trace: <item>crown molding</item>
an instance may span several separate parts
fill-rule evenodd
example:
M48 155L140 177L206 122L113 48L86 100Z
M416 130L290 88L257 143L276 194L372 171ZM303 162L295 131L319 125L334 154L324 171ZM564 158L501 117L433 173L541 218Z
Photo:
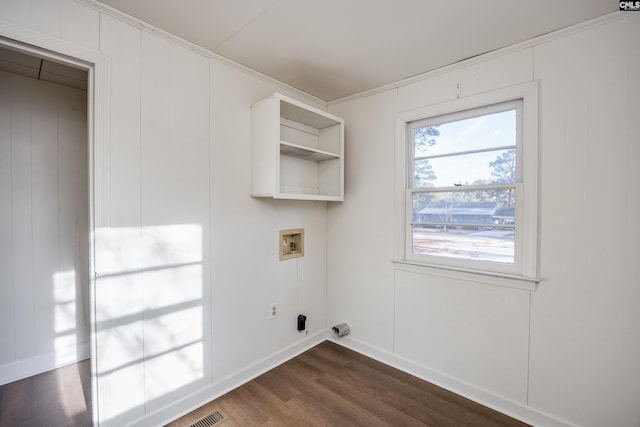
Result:
M152 34L165 40L176 44L184 48L193 52L242 72L258 78L287 92L294 93L298 96L308 101L320 105L326 109L328 105L327 101L312 95L300 89L296 88L223 56L179 37L173 34L138 19L98 1L92 0L75 0L76 2L91 8L99 12L112 17L139 29Z
M342 103L366 97L389 90L395 89L454 71L458 70L502 56L533 47L602 25L619 20L630 17L629 12L617 11L587 21L544 34L509 46L484 53L470 58L464 59L446 66L397 81L376 88L351 95L328 102L329 107Z

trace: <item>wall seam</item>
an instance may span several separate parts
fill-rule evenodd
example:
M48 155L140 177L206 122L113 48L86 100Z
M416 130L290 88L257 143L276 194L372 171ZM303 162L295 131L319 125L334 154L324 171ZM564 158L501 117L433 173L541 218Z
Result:
M142 340L142 363L142 393L143 397L142 406L144 414L147 414L147 402L146 371L145 342L145 311L144 272L142 232L143 226L143 205L142 201L143 189L143 164L142 160L143 156L143 89L143 35L141 31L139 34L139 55L138 59L139 71L138 80L139 94L138 98L139 120L139 127L138 132L139 136L138 143L139 153L138 162L139 180L138 184L139 198L139 228L138 232L139 238L139 260L141 269L139 287L140 285L140 291Z
M11 207L10 211L11 235L11 261L10 265L11 269L11 289L13 305L12 306L13 334L13 354L12 361L17 360L17 350L15 345L17 332L16 327L15 293L15 265L14 246L15 242L14 223L14 211L13 207L14 201L14 193L13 189L14 177L13 171L14 167L13 156L14 133L13 120L13 106L14 94L13 87L10 87L10 98L9 102L10 120L10 141L9 145L10 165L10 183L9 187L10 193L10 203Z
M531 367L531 358L532 328L532 324L531 320L532 316L532 292L530 291L528 295L528 328L527 351L527 371L526 380L525 399L525 403L528 407L530 404L529 399L530 389Z
M209 102L208 123L209 127L208 144L208 186L209 206L208 223L209 245L209 305L210 309L209 328L209 335L210 343L209 352L211 359L210 381L213 384L215 380L214 373L214 356L213 352L214 334L214 281L213 270L214 248L213 224L212 219L214 213L213 180L213 158L214 153L213 146L215 120L212 119L213 107L215 100L212 94L213 90L212 81L215 75L212 61L208 60L208 92Z
M35 353L35 323L34 319L35 315L35 303L34 280L33 268L34 266L34 245L33 194L33 108L33 98L34 86L32 82L29 82L29 108L30 116L29 139L29 192L30 190L29 199L30 223L29 222L31 267L29 274L29 281L31 309L30 319L34 328L31 336L30 351L33 356Z
M392 319L392 353L396 355L396 347L397 303L397 269L393 268L393 296ZM395 102L394 111L398 111L399 97L399 88L395 88ZM395 244L397 229L397 218L395 218L393 228L392 240ZM393 165L393 173L394 179L397 177L397 162L394 158ZM394 157L396 154L396 145L397 143L394 139L393 146ZM397 191L397 185L394 180L394 191ZM396 208L394 203L394 217L396 213ZM394 136L397 130L394 127ZM394 252L398 249L394 248ZM393 194L394 198L397 197Z

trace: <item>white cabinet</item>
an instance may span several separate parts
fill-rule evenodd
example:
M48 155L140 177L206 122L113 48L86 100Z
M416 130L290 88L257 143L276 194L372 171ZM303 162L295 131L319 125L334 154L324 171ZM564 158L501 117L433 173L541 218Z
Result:
M251 129L252 159L251 196L256 197L267 197L281 199L344 201L344 120L321 110L309 106L275 92L273 96L251 106Z

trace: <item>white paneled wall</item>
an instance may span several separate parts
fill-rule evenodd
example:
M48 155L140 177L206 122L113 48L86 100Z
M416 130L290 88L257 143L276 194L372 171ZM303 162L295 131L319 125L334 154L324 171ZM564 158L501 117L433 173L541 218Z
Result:
M147 410L160 408L181 395L211 382L210 294L209 261L209 236L209 59L144 32L141 41L141 191L142 259L142 283L145 372L145 394Z
M618 46L616 40L630 40L640 36L640 17L636 15L608 25L604 25L536 47L535 77L542 82L541 221L541 276L546 279L532 296L532 323L530 405L582 425L639 425L640 409L637 404L640 399L640 366L629 361L640 356L640 315L636 305L640 298L637 258L639 231L635 225L638 202L640 132L637 123L640 106L640 91L635 77L640 71L639 55L624 46Z
M96 225L96 271L99 276L96 285L98 340L97 372L99 391L99 411L101 423L105 425L121 425L162 409L182 396L211 384L211 328L209 254L209 59L108 16L102 15L101 47L111 60L111 116L108 166L104 178L108 178L110 199L97 201L107 212Z
M12 24L22 27L32 29L40 33L71 44L95 50L99 49L99 25L100 13L73 0L0 0L1 19Z
M108 420L126 412L129 420L144 416L144 349L140 343L144 342L142 283L141 176L141 121L141 75L140 71L141 31L111 17L102 15L100 21L100 45L102 50L110 59L110 90L109 157L108 162L96 164L96 180L103 179L107 187L108 203L104 203L105 212L96 212L96 269L102 276L96 283L95 291L97 332L96 357L98 395L106 396L96 403L101 420Z
M161 425L296 354L325 337L326 202L282 202L258 200L249 197L250 155L249 106L277 91L307 102L314 99L220 59L207 57L162 33L139 27L135 21L89 2L0 0L0 29L5 21L19 37L40 40L50 49L60 48L94 54L99 50L106 79L95 84L108 95L98 101L108 112L97 115L94 166L95 317L96 323L94 414L101 425ZM305 258L295 261L278 261L278 229L304 228L306 236ZM308 315L308 335L295 330L298 312ZM13 212L0 205L0 224L4 224ZM271 303L278 303L280 314L277 319L269 320ZM11 185L2 169L1 192ZM27 264L22 274L36 274L38 270Z
M0 170L0 203L2 207L0 225L0 257L2 261L0 283L0 324L0 383L4 383L88 356L89 326L89 234L87 110L87 95L84 91L41 81L0 71Z
M535 46L475 60L395 89L331 105L331 111L346 118L346 201L338 205L325 203L260 200L249 198L249 106L278 90L308 102L310 98L216 58L207 58L174 41L90 5L70 0L0 0L0 19L65 46L79 46L102 53L108 64L108 92L107 137L96 150L95 185L96 316L98 415L101 425L160 424L267 369L324 337L325 327L347 320L353 333L344 341L395 361L416 372L436 374L445 384L461 386L467 395L542 424L569 422L587 425L634 425L638 423L640 330L637 250L638 232L631 214L638 210L639 121L639 59L619 40L638 40L639 18L634 14ZM532 80L540 79L541 111L541 284L535 293L394 270L394 178L395 114L400 111ZM30 173L14 165L50 157L45 147L0 146L0 194L12 194L12 205L0 204L0 229L43 240L37 248L19 241L0 240L0 251L18 255L0 258L0 279L33 282L54 265L34 256L55 243L49 223L39 213L51 209L49 169L32 166ZM27 322L28 313L17 313L12 300L30 301L36 293L33 284L17 289L0 287L0 337L9 336L15 322ZM296 261L277 261L277 230L305 227L305 257ZM46 340L19 337L0 349L2 361L46 347ZM19 133L30 129L0 106L0 137L7 139L9 125ZM38 200L14 189L14 176L28 180L30 190L48 193ZM294 330L297 313L308 314L309 337ZM613 233L600 222L612 209L618 213L612 223L625 231ZM35 318L51 317L39 306L25 307ZM277 302L281 316L269 321L269 306ZM73 221L58 223L68 238ZM59 256L58 266L68 268L72 258ZM24 323L24 331L37 335L36 325ZM59 238L59 249L72 243ZM21 90L17 81L9 90ZM58 155L69 148L58 146Z
M413 272L398 270L395 277L396 328L394 332L396 353L454 378L459 378L482 389L509 397L513 400L525 404L527 397L528 319L529 293L525 291L494 286L480 286L474 283L433 276L425 280L424 275ZM413 325L420 325L422 339L417 339Z
M483 57L426 75L424 79L375 94L333 103L329 111L345 118L347 125L347 198L344 204L329 206L328 263L328 324L347 320L353 325L346 344L366 351L537 425L640 426L640 364L640 301L637 212L639 207L640 161L640 126L637 119L640 111L640 58L633 47L621 41L640 39L640 14L621 14L609 22L588 26L533 45ZM432 276L407 269L394 269L388 247L394 247L394 222L389 214L382 220L382 213L394 204L395 191L385 182L393 171L394 119L397 112L533 80L540 84L540 283L535 292L490 286L479 278L472 282ZM359 238L339 239L348 230Z
M348 321L354 332L358 330L362 340L373 346L389 351L393 349L394 311L394 288L388 285L393 282L394 274L391 264L394 251L393 244L394 232L393 227L394 207L393 200L394 178L394 167L379 167L394 159L396 91L388 91L346 104L338 104L333 113L345 119L345 160L350 165L345 170L345 201L339 205L330 205L328 265L327 287L329 326ZM361 300L367 300L366 304L355 304Z
M238 71L227 65L212 60L212 139L217 142L212 145L212 224L213 252L212 260L213 292L213 335L221 345L213 346L214 379L223 379L243 370L260 360L265 360L307 337L296 330L296 320L299 313L307 314L309 337L325 330L326 214L326 202L273 200L249 197L250 187L250 114L246 107L271 95L275 89L269 83ZM278 258L278 231L291 228L305 228L305 257L281 262ZM273 302L278 304L280 314L277 319L270 320L270 306Z

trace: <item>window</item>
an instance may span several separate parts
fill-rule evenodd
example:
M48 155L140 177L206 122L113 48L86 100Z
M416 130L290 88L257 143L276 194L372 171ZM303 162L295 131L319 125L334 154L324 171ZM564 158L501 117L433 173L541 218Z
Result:
M536 282L537 221L537 85L529 84L454 101L398 115L398 126L401 130L398 144L403 144L402 157L404 205L403 214L404 248L401 261L454 270L522 279Z
M409 154L408 181L411 197L411 254L428 255L447 258L466 259L513 265L515 257L515 202L521 180L519 162L522 103L518 100L409 123Z

